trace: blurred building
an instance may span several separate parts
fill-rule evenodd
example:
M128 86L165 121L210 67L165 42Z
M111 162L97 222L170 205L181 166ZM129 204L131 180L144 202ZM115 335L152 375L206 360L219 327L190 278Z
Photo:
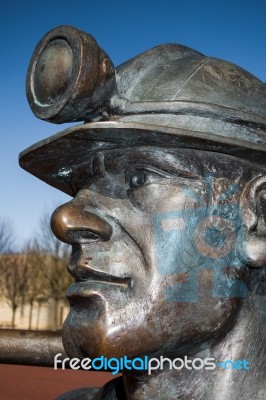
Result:
M38 253L20 254L21 253L0 255L0 329L10 328L23 329L45 330L48 329L55 330L60 329L67 315L69 307L65 299L65 288L60 286L57 282L60 271L57 271L58 265L62 268L62 260L56 260L51 256ZM53 285L56 288L53 294ZM41 273L45 270L45 274Z

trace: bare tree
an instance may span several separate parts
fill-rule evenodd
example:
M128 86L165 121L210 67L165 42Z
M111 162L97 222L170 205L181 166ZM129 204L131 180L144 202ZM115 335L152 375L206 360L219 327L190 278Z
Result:
M53 328L56 329L60 327L59 314L59 301L65 301L65 293L66 289L72 281L72 279L66 269L70 251L70 246L58 240L53 234L50 227L50 213L45 212L40 219L40 228L38 236L35 242L36 248L42 256L42 262L40 262L39 267L41 273L44 279L45 290L47 297L53 301L53 314L52 318L53 322Z
M40 301L46 298L46 289L43 283L43 278L40 266L44 262L44 258L42 254L34 247L30 245L27 245L24 252L26 258L27 272L28 278L25 293L25 302L29 304L29 324L28 329L32 329L32 317L34 304L37 302L39 307Z
M17 309L21 302L21 300L25 293L27 276L26 271L25 260L21 255L13 253L16 244L16 240L12 224L7 218L0 217L0 298L4 299L12 309L12 319L11 324L13 328L15 325L15 318Z
M12 316L11 325L14 329L15 323L16 312L19 306L19 305L23 304L26 294L29 276L28 275L28 267L26 262L26 258L24 254L6 254L0 256L0 266L1 288L1 296L8 304L11 308L12 312Z
M14 248L15 240L16 242L12 224L8 219L0 217L0 253L11 253Z
M32 317L34 305L38 304L38 311L37 320L39 320L40 309L44 300L50 300L53 306L51 317L52 327L56 329L60 328L61 323L59 309L60 302L65 302L65 290L72 280L66 269L67 263L70 252L70 247L58 240L53 234L50 228L50 214L45 211L40 220L40 228L37 237L24 247L23 252L19 254L0 254L0 297L8 303L12 310L12 319L11 324L14 328L16 314L18 307L22 305L22 311L25 304L29 304L29 329L32 329ZM11 225L5 220L0 220L0 252L6 253L11 250L14 242Z
M64 259L69 256L70 246L57 239L53 233L50 226L50 221L51 213L45 211L40 219L40 227L37 238L36 242L38 246L43 252L51 255L57 258Z

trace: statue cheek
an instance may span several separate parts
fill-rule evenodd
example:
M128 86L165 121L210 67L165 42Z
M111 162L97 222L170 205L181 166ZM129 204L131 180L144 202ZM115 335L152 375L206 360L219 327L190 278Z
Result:
M146 185L136 190L128 191L128 197L133 206L145 212L152 214L178 210L182 210L186 208L193 209L198 206L198 204L202 205L203 198L199 196L196 190L192 187L191 182L186 182L186 180L174 181L165 179L160 181Z

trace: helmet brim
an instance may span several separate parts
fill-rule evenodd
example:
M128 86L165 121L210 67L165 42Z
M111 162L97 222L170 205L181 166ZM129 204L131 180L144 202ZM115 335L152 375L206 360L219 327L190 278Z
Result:
M258 129L246 127L245 140L241 134L236 135L236 131L244 128L236 123L231 123L219 120L206 124L199 125L195 119L190 120L189 129L185 129L181 123L174 127L151 123L124 121L122 117L119 121L96 122L72 127L35 144L20 153L19 162L21 167L35 176L52 186L72 196L74 194L70 182L76 166L83 163L97 152L119 148L132 148L142 146L150 146L164 148L171 148L175 147L186 148L222 153L240 157L247 160L265 164L266 156L266 138L265 131L258 137L259 133ZM226 136L221 136L224 131ZM209 126L208 130L203 128Z

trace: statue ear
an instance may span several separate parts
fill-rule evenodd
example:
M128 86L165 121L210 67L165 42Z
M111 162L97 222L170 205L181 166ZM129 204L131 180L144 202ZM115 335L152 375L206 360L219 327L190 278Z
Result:
M266 176L260 176L253 179L246 184L240 198L240 204L244 228L244 237L241 238L238 248L240 260L246 265L253 268L260 268L266 266Z

